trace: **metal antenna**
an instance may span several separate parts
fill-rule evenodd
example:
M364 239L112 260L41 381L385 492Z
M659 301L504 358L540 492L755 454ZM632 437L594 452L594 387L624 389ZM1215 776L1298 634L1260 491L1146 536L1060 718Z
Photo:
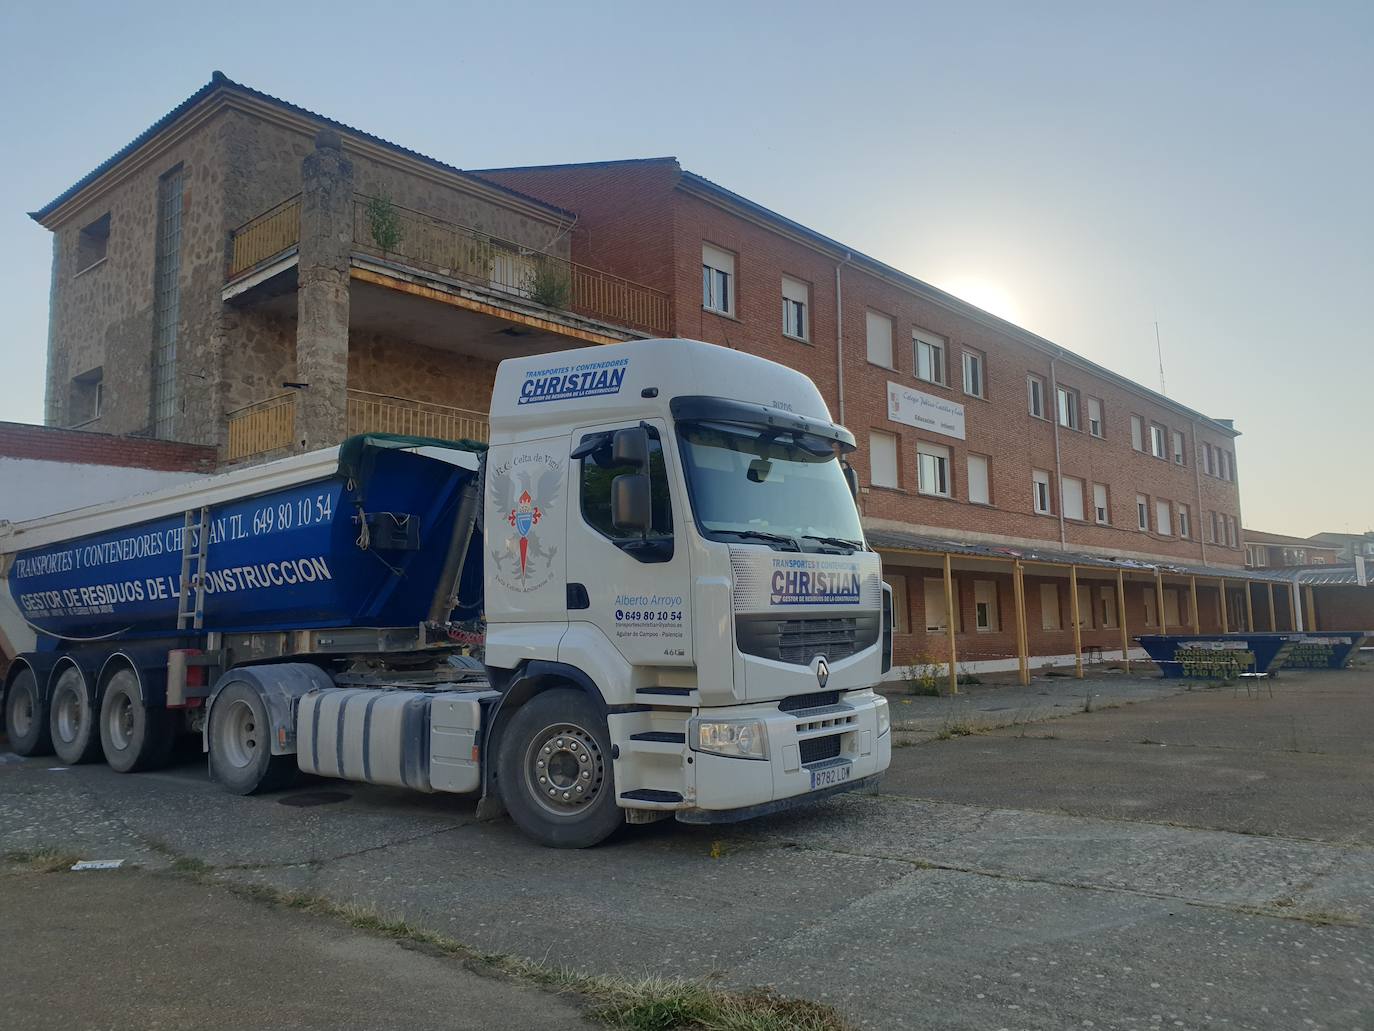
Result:
M1163 361L1162 356L1162 347L1160 339L1159 323L1157 319L1154 323L1156 339L1160 384L1160 392L1167 397L1167 390L1165 384L1165 378Z

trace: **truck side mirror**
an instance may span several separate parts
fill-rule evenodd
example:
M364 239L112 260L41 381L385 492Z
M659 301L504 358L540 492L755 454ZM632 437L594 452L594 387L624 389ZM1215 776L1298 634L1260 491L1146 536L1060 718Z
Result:
M641 427L619 429L615 432L612 443L612 463L617 466L631 466L642 472L647 471L649 458L649 440L647 430Z
M852 497L857 501L859 494L859 484L858 475L855 469L847 462L842 462L842 469L844 477Z
M618 529L635 531L647 534L652 522L650 479L644 472L618 475L612 480L611 501L612 524Z

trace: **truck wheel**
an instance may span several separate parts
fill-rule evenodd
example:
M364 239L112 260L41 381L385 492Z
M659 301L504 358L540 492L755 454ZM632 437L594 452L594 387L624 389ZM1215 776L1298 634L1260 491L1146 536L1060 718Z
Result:
M53 751L49 727L49 713L47 707L43 704L34 673L28 668L16 675L7 693L5 711L7 732L10 746L13 751L22 756L50 755Z
M236 682L225 687L214 701L209 720L209 763L212 779L230 792L243 795L274 790L284 785L295 769L293 756L273 756L271 750L271 726L265 703L256 689L248 683Z
M542 845L564 848L585 848L603 841L623 823L623 816L616 802L609 732L604 718L587 695L576 689L556 689L539 694L514 713L500 740L497 772L503 801L519 828Z
M167 762L173 742L169 715L164 708L148 709L142 702L136 674L129 668L115 673L106 686L100 713L100 738L104 753L111 768L120 773L139 772L160 767Z
M95 713L82 675L76 668L68 666L60 675L51 695L49 726L53 745L58 758L70 766L95 761L100 757L100 740Z

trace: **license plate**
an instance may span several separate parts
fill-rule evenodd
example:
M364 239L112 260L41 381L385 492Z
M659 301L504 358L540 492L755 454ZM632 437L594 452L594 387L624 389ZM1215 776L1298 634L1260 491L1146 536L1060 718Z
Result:
M842 783L850 779L853 767L849 762L844 764L811 771L811 788L814 790Z

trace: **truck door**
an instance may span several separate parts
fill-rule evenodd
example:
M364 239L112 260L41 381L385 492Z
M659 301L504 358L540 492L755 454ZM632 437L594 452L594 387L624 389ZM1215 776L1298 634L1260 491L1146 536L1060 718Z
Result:
M564 643L571 646L578 624L591 624L612 643L630 665L688 666L693 664L689 562L685 527L688 514L675 485L682 483L675 451L663 420L582 427L572 433L573 455L583 454L569 462L570 501L567 526L569 634ZM616 466L611 455L614 431L643 425L649 430L649 474L653 516L648 533L617 528L611 519L611 491L615 476L640 470Z

